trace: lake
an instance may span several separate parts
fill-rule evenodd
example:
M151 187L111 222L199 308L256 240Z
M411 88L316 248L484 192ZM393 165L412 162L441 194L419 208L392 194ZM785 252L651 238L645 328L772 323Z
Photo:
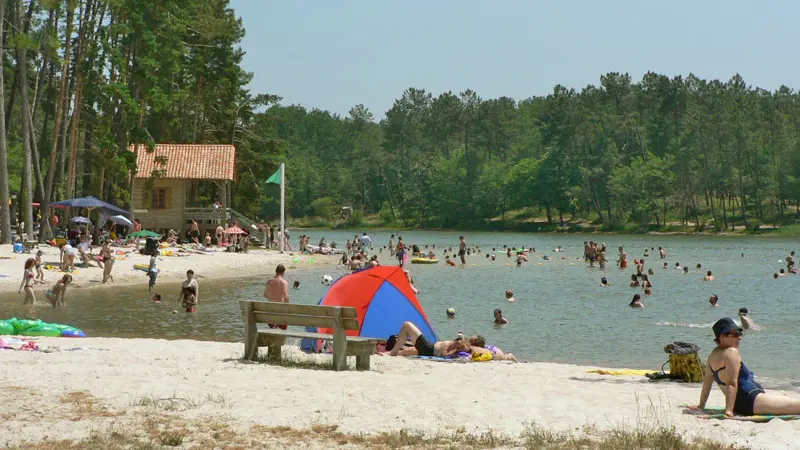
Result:
M771 385L800 386L800 379L785 360L800 353L798 276L790 275L774 280L772 275L784 266L783 260L796 244L796 240L771 237L724 237L621 235L534 234L465 232L468 244L481 246L482 254L469 256L466 269L435 265L409 265L422 304L440 338L450 338L458 332L483 334L489 342L524 359L600 366L658 369L668 359L662 348L675 340L700 344L703 360L714 346L711 324L722 316L736 317L739 307L747 307L760 331L747 331L741 347L746 364ZM268 267L263 278L219 281L201 279L201 307L196 314L173 313L179 285L158 284L165 301L158 305L151 302L144 286L69 291L65 310L40 307L34 313L42 320L75 325L91 336L179 338L238 341L243 335L238 299L261 299L265 281L274 269ZM637 311L626 306L640 289L629 287L632 264L624 271L613 266L619 244L625 247L631 262L648 248L654 248L644 267L655 269L653 295L645 298L646 308ZM315 269L304 256L295 265L311 270L287 270L287 279L301 282L300 289L290 291L292 303L316 304L327 289L320 281L325 273L337 278L347 271L335 267ZM439 256L443 245L458 247L458 232L411 231L402 234L406 243L436 245ZM585 239L607 243L610 266L604 270L589 267L580 259ZM537 247L520 269L513 260L498 252L493 263L484 255L505 246ZM0 318L29 316L16 292L0 295ZM293 240L307 232L315 245L322 236L343 246L355 231L295 230ZM493 326L492 311L500 307L510 323L501 327ZM390 232L371 232L376 248L387 243ZM514 289L517 302L509 304L503 296L506 289ZM384 265L395 263L386 250L378 253ZM711 270L717 279L711 283L702 281L706 270ZM675 262L691 267L688 275L673 268ZM707 299L717 293L720 307L711 308ZM444 311L451 306L457 310L456 318L448 320ZM659 260L657 246L665 247L668 259ZM602 276L607 277L611 287L600 286ZM542 260L543 255L552 255L552 261ZM558 245L566 252L553 253ZM665 260L670 268L661 268Z

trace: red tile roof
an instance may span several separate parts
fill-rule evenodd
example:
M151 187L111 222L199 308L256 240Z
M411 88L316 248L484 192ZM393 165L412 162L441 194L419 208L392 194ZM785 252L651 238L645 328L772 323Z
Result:
M146 145L140 144L137 160L137 178L152 178L154 171L167 171L160 178L175 179L230 180L234 180L235 147L231 145L170 144L157 144L154 152L148 152ZM165 166L156 160L161 157L167 157ZM134 145L130 145L129 149L134 152Z

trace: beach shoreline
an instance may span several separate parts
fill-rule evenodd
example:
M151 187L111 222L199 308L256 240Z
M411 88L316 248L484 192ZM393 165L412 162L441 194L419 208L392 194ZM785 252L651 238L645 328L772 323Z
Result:
M549 363L443 363L382 356L373 357L371 370L339 372L243 362L243 344L184 340L98 338L74 339L36 338L40 349L50 348L53 353L0 350L4 368L0 373L0 387L6 400L0 407L2 444L13 446L50 439L85 439L98 430L124 426L142 418L178 412L188 433L183 442L190 447L192 426L205 421L223 422L246 430L254 426L295 428L332 427L342 433L376 433L406 430L430 434L463 430L518 436L532 423L551 429L584 432L588 429L603 431L622 427L671 427L687 437L701 437L753 448L791 448L800 429L800 421L761 424L733 421L702 420L684 413L681 404L696 404L701 385L670 382L650 382L642 376L606 376L585 372L594 367ZM296 347L285 347L284 354L293 359L325 364L331 356L302 354ZM710 406L723 404L722 394L714 388L709 401Z
M237 278L262 276L266 278L273 276L275 268L278 264L282 264L289 270L305 270L336 265L338 261L338 256L314 255L302 255L297 252L288 252L281 253L276 250L253 249L248 253L231 253L220 251L208 254L189 253L188 256L160 256L157 261L159 272L157 283L178 283L185 279L186 270L192 269L199 279L228 280ZM140 285L146 287L148 282L146 272L133 268L137 264L149 264L149 257L134 252L124 255L117 255L112 271L113 282L102 284L103 270L93 262L89 268L77 267L76 271L71 273L73 281L69 289L86 289L109 288ZM15 292L19 289L26 259L35 257L37 249L28 254L14 254L10 245L2 245L0 249L0 293ZM44 300L44 292L55 284L66 272L54 270L44 270L45 283L36 285L34 291L38 301ZM57 266L61 252L58 248L44 244L39 247L43 252L43 264ZM114 248L116 250L132 250L129 248ZM94 254L98 252L100 248L94 248Z

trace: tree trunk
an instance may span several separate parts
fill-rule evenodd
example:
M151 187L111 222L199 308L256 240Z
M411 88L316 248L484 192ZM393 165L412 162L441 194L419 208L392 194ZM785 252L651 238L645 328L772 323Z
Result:
M20 93L22 119L23 127L23 145L24 151L23 170L24 186L23 203L22 203L25 226L24 231L29 239L33 239L33 212L32 208L33 190L33 176L32 171L33 161L32 150L30 144L31 140L30 115L27 88L27 50L20 44L18 44L16 50L17 63L19 68L19 77L20 81L17 87ZM15 27L18 33L23 29L22 24L22 0L15 0L13 14Z
M48 223L50 202L54 199L54 185L55 171L58 161L59 136L62 134L63 124L66 117L66 109L65 102L68 83L68 77L71 53L70 48L72 29L73 31L73 19L75 4L75 0L69 0L67 7L67 22L64 43L64 52L65 58L61 76L58 99L56 103L55 116L55 122L53 130L53 138L47 177L45 184L45 195L42 202L42 214L44 223Z
M2 70L0 70L0 243L5 244L10 243L11 224L10 219L8 167L8 156L6 136L5 115L5 102L4 75ZM4 20L0 20L0 55L4 54L3 42L2 35L3 37ZM5 1L0 1L0 19L5 18Z

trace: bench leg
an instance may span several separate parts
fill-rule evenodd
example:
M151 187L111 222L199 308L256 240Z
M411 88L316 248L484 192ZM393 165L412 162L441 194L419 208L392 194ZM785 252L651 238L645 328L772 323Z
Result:
M255 337L247 337L245 341L244 358L246 360L253 361L257 360L258 353L258 349L257 336Z
M358 370L367 370L367 372L370 368L370 363L371 355L367 353L368 354L363 354L359 356L356 356L356 366Z
M268 355L267 357L269 362L280 362L282 358L281 351L282 353L282 347L285 341L285 337L272 337L268 342Z

